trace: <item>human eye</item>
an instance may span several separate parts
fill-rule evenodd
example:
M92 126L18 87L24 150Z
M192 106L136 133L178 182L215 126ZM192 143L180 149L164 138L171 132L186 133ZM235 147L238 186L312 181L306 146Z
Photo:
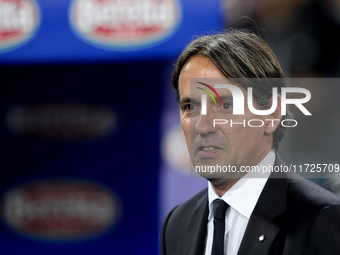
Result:
M191 100L190 98L184 98L180 100L179 105L180 111L182 115L182 116L186 116L189 117L196 116L200 111L201 105L200 101L193 99L195 100Z
M222 104L217 107L217 111L221 114L232 114L233 105L232 102L227 102L229 101L223 102L222 100Z
M181 103L180 108L182 116L192 117L197 116L198 113L199 115L200 108L201 107L197 104L193 102L186 102L182 104Z
M196 109L196 106L193 104L188 104L184 105L184 110L188 111L192 111Z
M222 107L224 110L228 110L232 108L232 104L228 103L222 103Z

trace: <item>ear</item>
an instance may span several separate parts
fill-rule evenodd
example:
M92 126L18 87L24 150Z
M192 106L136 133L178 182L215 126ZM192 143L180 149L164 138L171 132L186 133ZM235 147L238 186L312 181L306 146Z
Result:
M274 133L274 132L280 124L282 119L281 110L281 95L278 95L278 99L277 106L275 110L272 114L266 116L265 126L264 130L265 134L269 134L267 135ZM271 101L272 104L272 98L270 101Z

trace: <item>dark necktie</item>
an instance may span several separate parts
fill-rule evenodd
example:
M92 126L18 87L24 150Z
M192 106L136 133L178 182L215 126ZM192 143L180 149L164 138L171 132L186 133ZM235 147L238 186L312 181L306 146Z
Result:
M214 220L214 231L213 236L212 255L223 255L224 253L224 245L225 225L225 214L228 207L228 204L223 201L224 200L219 199L215 199L213 202Z

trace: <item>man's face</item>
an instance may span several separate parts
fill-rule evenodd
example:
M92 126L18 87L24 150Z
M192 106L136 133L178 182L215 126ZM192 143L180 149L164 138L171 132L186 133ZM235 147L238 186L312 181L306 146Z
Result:
M245 110L244 115L233 115L233 103L231 93L228 89L216 89L222 100L222 107L218 102L217 107L209 96L207 96L207 115L201 115L201 95L207 93L195 87L190 88L190 78L224 78L228 84L230 84L210 59L198 55L190 58L183 67L179 79L179 87L181 124L185 135L188 148L193 166L223 166L236 166L236 167L257 165L267 153L271 150L272 144L272 133L265 133L268 122L264 120L269 116L261 116L255 115L249 111L247 105L243 106ZM264 121L263 127L251 127L247 125L249 119L260 119ZM228 120L228 124L217 125L213 126L213 119L224 119ZM200 174L208 179L212 177L223 177L219 175ZM246 103L247 101L247 91L242 87L237 85L242 90ZM245 121L245 127L241 124L236 124L231 127L230 122L232 118L233 123ZM254 107L257 107L256 103L253 101ZM216 84L207 84L213 87ZM255 123L252 125L259 125L259 122Z

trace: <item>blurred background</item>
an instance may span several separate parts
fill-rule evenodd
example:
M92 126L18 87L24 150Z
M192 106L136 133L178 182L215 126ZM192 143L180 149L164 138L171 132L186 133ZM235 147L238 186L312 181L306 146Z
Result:
M159 236L162 222L169 210L207 186L206 180L189 178L189 160L185 142L180 126L175 94L169 86L173 64L183 49L195 36L222 31L229 26L255 30L269 43L281 62L287 77L323 78L320 84L304 78L297 86L309 88L313 99L306 108L314 115L309 118L296 114L299 125L289 130L279 152L288 164L321 163L339 163L340 139L340 113L338 77L340 73L340 0L105 0L0 0L0 146L1 150L0 207L0 242L2 254L147 254L159 254ZM313 181L340 195L340 181L335 175Z

